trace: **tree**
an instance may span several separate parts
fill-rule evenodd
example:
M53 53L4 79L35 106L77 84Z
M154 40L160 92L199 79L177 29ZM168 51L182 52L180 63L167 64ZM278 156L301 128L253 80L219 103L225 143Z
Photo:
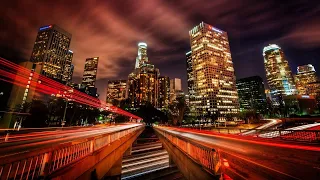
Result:
M181 125L187 109L187 107L185 102L185 98L182 96L181 97L177 97L175 101L170 104L169 105L169 118L172 122L173 125Z
M31 104L30 111L30 116L27 116L26 120L22 123L22 126L25 127L29 128L46 127L48 123L48 115L49 111L46 105L42 101L38 100L33 100Z

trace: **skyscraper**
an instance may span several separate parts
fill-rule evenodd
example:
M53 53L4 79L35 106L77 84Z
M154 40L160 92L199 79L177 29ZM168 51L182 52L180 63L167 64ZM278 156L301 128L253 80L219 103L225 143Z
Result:
M141 43L138 43L138 56L136 57L136 61L135 68L140 68L141 66L142 65L146 63L148 63L147 50L147 44L143 42L139 42Z
M294 78L295 80L296 86L298 91L300 95L306 95L307 93L307 88L308 84L317 82L318 79L316 73L314 66L310 64L306 65L300 66L297 67L297 73Z
M68 51L68 52L66 56L66 62L65 64L63 77L62 81L66 83L71 82L73 74L74 68L73 64L72 66L73 51L69 50Z
M192 55L191 51L190 51L186 53L186 57L187 73L187 77L188 93L189 98L188 96L189 100L190 99L194 98L194 84L192 62Z
M271 94L273 99L278 102L282 102L282 97L288 95L293 95L297 93L297 92L293 79L291 70L282 50L278 45L274 44L270 44L269 46L264 47L263 52L264 62L267 80L268 84L270 88L270 92Z
M158 107L163 109L168 107L170 99L169 100L170 96L170 82L169 77L165 76L161 76L163 77L159 77L159 98L158 103L159 101L159 105Z
M252 76L254 77L249 77L237 80L236 82L239 98L240 107L240 111L247 110L254 110L259 113L264 113L266 109L266 97L264 85L263 80L261 77L257 76Z
M91 58L87 58L85 64L83 77L82 84L83 84L88 87L95 87L97 72L99 57L95 57Z
M181 87L182 87L181 83L181 79L177 78L173 78L175 79L171 79L170 82L170 102L175 101L178 96L182 96L183 95L184 97L184 94Z
M108 80L107 87L106 102L113 103L118 102L118 103L126 98L127 80L110 80L109 82Z
M192 73L194 84L194 98L190 98L190 110L193 115L199 116L204 115L217 114L220 116L224 116L227 114L235 114L239 112L238 94L237 94L234 70L228 39L227 33L212 26L202 22L191 30L189 31L191 48L192 64Z
M132 104L131 107L135 108L148 102L152 104L153 106L158 107L158 99L159 95L158 79L160 74L158 69L148 61L147 52L147 43L138 43L138 56L136 60L136 64L135 69L132 73L129 74L128 79L128 97Z
M63 83L63 77L65 68L67 61L67 56L72 36L67 32L61 28L56 25L49 25L40 28L37 35L32 52L30 61L41 67L40 73L44 75L55 80Z

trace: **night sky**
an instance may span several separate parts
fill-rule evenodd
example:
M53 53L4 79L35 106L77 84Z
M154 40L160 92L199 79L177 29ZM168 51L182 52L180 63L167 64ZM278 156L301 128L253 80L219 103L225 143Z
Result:
M0 11L0 56L12 61L16 62L29 60L37 32L39 27L50 24L56 24L72 34L71 49L74 53L73 63L75 66L74 81L80 83L82 76L85 59L88 57L99 56L98 75L97 87L100 94L100 99L105 99L105 90L107 79L127 79L127 75L133 70L137 51L137 43L144 40L148 45L148 55L150 62L160 69L160 73L171 78L181 78L183 82L183 87L186 92L186 73L185 54L190 48L188 31L203 21L216 27L228 33L233 61L237 78L242 78L257 75L265 78L262 52L263 46L274 43L282 47L294 74L297 66L310 63L314 65L316 69L320 71L320 4L318 0L311 1L303 0L269 0L265 1L257 0L184 0L165 1L157 0L89 0L85 1L55 0L48 1L42 0L9 0L1 2Z

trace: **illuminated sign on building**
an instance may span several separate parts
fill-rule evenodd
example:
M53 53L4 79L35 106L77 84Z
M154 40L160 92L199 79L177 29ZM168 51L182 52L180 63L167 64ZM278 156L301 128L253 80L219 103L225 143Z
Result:
M39 31L40 29L40 31L48 29L52 27L52 25L50 25L48 26L40 27Z
M209 25L209 29L211 29L219 33L224 33L222 31L214 27L210 26Z
M308 95L303 95L300 97L308 99L311 97Z

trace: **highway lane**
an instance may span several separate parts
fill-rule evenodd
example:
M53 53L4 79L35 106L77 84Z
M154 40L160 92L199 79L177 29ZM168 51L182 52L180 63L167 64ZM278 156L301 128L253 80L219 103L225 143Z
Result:
M169 132L196 141L213 148L218 149L222 152L222 156L225 156L230 163L231 168L245 179L320 179L320 147L307 146L287 144L274 143L259 141L254 142L253 140L239 139L235 138L232 136L230 137L213 134L207 134L185 129L171 128L163 128Z
M18 154L32 151L37 149L41 149L54 146L60 144L70 142L74 142L82 139L96 136L117 131L127 129L132 127L139 126L139 124L122 124L122 125L102 127L95 127L79 129L52 131L41 132L39 136L39 132L17 135L16 134L13 141L6 142L0 144L0 158Z
M265 119L263 120L268 120L269 122L262 125L256 128L257 129L261 130L263 129L267 129L273 127L282 123L282 120L278 119ZM249 131L248 131L244 133L241 133L244 135L248 135L257 133L256 132L256 130L251 130Z

